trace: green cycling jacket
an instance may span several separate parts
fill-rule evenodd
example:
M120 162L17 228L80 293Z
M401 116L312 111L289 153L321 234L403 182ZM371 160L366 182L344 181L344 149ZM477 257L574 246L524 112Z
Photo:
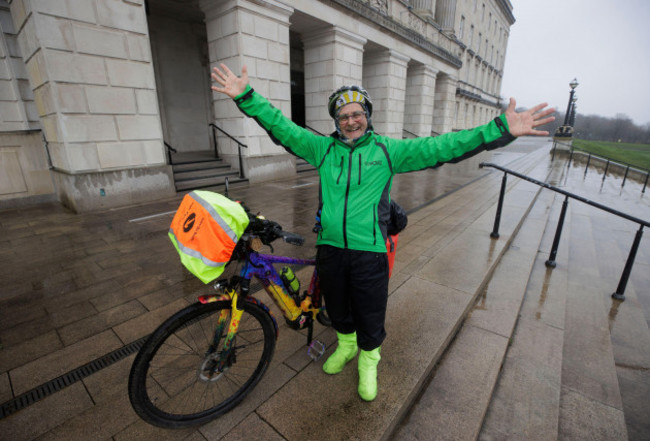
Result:
M390 192L393 175L461 161L482 151L504 146L515 139L508 131L505 115L501 115L489 123L471 130L449 133L440 136L409 139L396 139L382 136L370 131L350 145L339 139L336 133L329 136L320 136L295 124L249 86L246 90L234 99L240 110L246 115L255 119L276 144L283 146L287 151L305 160L316 167L320 176L321 194L321 229L317 241L318 245L325 244L341 248L379 252L386 252L387 223L390 215Z

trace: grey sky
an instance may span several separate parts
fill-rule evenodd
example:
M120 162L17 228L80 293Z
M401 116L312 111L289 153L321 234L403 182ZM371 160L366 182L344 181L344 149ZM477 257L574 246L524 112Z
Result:
M638 124L650 123L650 0L511 0L516 23L512 26L507 50L501 94L505 98L516 97L518 106L529 107L543 101L563 112L567 106L570 88L568 84L575 76L580 84L576 89L578 113L613 117L619 113L626 114Z

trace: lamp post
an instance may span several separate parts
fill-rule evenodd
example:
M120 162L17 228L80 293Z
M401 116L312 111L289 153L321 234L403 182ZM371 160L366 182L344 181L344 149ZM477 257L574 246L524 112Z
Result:
M572 108L575 106L574 94L576 88L579 84L575 77L569 84L571 89L564 121L564 124L557 129L555 133L555 137L560 138L571 138L573 130L572 128L573 122L571 122L571 117L572 111L576 111Z
M567 110L565 115L564 126L568 125L568 122L570 117L571 109L573 102L573 100L575 89L579 84L576 78L574 78L569 84L571 88L568 104Z
M576 103L578 99L578 95L574 95L572 99L571 111L570 113L569 122L569 126L573 127L575 123L576 111L576 107L577 107Z

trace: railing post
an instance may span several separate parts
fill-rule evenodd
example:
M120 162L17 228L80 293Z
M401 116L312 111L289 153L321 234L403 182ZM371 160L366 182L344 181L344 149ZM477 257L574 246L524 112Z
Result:
M215 156L216 159L219 159L217 144L217 135L215 127L212 125L211 125L213 137L213 141Z
M241 147L239 144L238 148L239 166L240 172L239 177L243 180L245 176L244 175L243 163L242 156Z
M622 187L624 187L628 174L630 168L629 164L626 168L625 175L624 173L624 178L622 183Z
M563 202L561 212L558 223L554 240L549 258L545 263L547 267L554 268L557 266L555 261L562 231L568 204L568 196L565 196L565 200Z
M625 298L624 294L626 287L637 252L643 232L643 225L640 225L639 229L637 232L631 249L622 275L618 286L616 291L611 295L614 299L623 301Z
M570 150L570 155L569 160L567 166L568 167L570 167L572 161L574 150L572 146Z
M642 191L642 193L646 193L645 192L648 182L649 177L650 179L650 171L648 171Z
M605 170L603 176L603 181L604 181L607 175L608 169L610 164L610 160L608 159L607 161Z
M504 172L500 193L497 209L493 230L489 236L494 239L499 238L499 227L504 198L506 185L507 181L507 173Z
M590 164L591 157L591 153L589 153L588 156L588 158L585 169L585 175L587 174L588 168Z

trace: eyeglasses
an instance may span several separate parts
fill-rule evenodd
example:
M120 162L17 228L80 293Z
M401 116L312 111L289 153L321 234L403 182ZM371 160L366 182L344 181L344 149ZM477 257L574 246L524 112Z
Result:
M361 117L366 115L365 112L359 111L357 111L350 114L346 114L340 115L337 118L337 119L339 123L344 123L349 120L353 120L355 121L360 119Z

